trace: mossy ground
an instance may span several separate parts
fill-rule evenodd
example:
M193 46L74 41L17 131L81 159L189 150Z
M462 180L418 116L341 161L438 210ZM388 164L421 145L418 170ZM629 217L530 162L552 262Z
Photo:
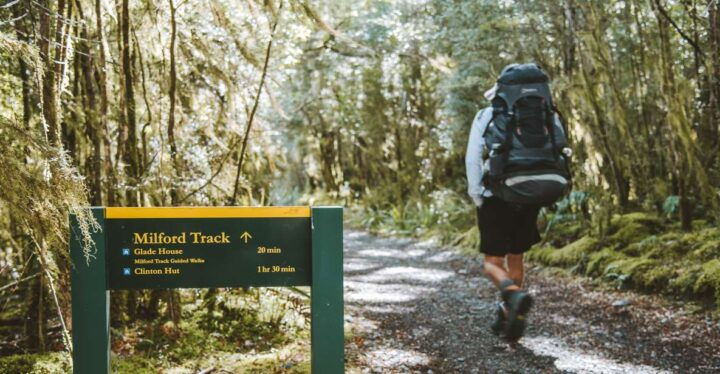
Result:
M148 322L136 321L121 327L111 327L111 371L118 374L195 373L203 369L214 368L234 373L308 373L310 360L309 311L308 299L288 289L274 289L228 290L217 292L210 302L202 290L182 290L184 301L182 319L178 326L164 319ZM55 374L71 372L71 361L67 353L56 352L47 354L27 355L16 355L0 358L0 374L30 373L35 374Z
M607 281L619 288L632 288L638 290L694 299L712 304L720 309L720 229L703 222L695 221L695 230L686 233L671 225L666 225L657 217L648 213L631 213L613 217L609 231L605 237L601 238L585 235L566 245L555 247L553 243L562 242L562 235L567 232L577 232L578 223L563 223L541 244L533 248L527 255L530 260L547 265L570 269L576 273Z
M182 322L177 327L171 322L158 323L151 326L132 325L114 333L113 342L114 354L111 361L116 373L158 372L158 368L162 368L162 372L175 374L194 373L207 368L221 369L235 373L297 373L308 372L309 354L309 326L307 318L308 305L306 299L286 289L255 289L248 291L237 290L214 293L211 301L206 295L184 305Z
M14 355L0 358L0 374L49 374L70 373L72 365L69 354L62 352L54 352L46 354L30 354Z

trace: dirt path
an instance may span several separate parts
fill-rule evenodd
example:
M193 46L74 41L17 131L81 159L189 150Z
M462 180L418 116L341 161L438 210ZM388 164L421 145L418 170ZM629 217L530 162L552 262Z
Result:
M529 320L530 326L519 347L512 349L489 332L490 317L496 297L495 289L482 275L480 258L467 258L439 248L431 242L419 242L407 239L379 238L359 231L347 231L345 239L345 265L346 319L354 334L347 348L348 360L363 373L664 373L708 373L720 371L720 324L708 316L688 313L660 299L628 293L595 290L583 281L565 277L552 277L533 268L528 271L528 286L537 301Z

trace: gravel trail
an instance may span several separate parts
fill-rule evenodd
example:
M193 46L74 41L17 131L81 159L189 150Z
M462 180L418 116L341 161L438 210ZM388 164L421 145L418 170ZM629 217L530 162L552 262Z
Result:
M511 347L490 333L488 326L497 295L494 286L482 276L482 259L462 256L431 241L377 237L358 230L345 232L345 280L346 322L352 334L346 346L348 361L362 373L713 373L720 371L720 323L706 314L689 312L663 299L626 292L603 291L589 285L588 281L564 276L551 276L547 271L528 269L527 284L536 301L529 319L529 328L518 346Z

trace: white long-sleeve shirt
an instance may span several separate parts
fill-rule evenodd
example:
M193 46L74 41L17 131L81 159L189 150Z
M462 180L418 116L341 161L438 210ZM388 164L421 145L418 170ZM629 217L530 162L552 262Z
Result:
M487 165L483 165L483 154L485 143L483 135L492 118L492 107L487 107L477 113L473 121L469 137L465 158L468 187L468 193L477 207L482 205L483 198L492 196L492 192L484 187L482 180Z

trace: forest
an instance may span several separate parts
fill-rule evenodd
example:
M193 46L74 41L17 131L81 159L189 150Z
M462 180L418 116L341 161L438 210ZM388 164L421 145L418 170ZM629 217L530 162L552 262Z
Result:
M68 372L73 321L70 309L69 213L80 217L84 237L97 228L87 206L240 206L336 204L346 206L347 225L383 235L433 237L470 255L477 252L478 236L473 205L467 196L464 157L470 125L476 112L489 104L482 93L493 85L503 66L515 62L536 62L551 76L553 96L569 132L572 149L573 191L555 206L540 213L545 239L529 256L537 264L570 269L576 275L600 279L621 287L690 300L717 312L720 299L720 4L715 0L337 0L0 0L0 293L0 372ZM279 354L307 356L307 344L295 344L296 337L307 337L308 289L249 289L113 291L111 301L113 368L119 372L154 372L158 368L204 369L199 359L210 352L231 351L275 365ZM92 244L87 242L87 261L92 261Z

